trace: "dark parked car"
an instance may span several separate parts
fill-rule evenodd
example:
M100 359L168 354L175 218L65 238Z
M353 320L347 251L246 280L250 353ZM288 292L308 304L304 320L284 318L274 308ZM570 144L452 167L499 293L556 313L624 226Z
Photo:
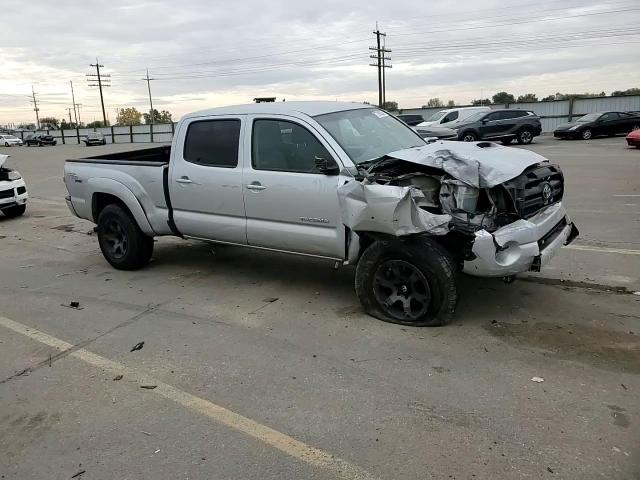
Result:
M431 126L427 127L412 127L423 139L453 140L457 140L457 131L453 129L444 127L436 126Z
M91 132L86 135L86 136L82 141L84 142L86 146L95 145L106 145L106 139L102 133L98 132Z
M572 122L559 125L554 132L555 138L571 138L587 140L599 135L604 135L613 136L619 134L626 134L636 129L640 128L640 115L632 113L620 112L599 112L585 115Z
M57 143L53 136L49 135L37 134L31 134L27 136L24 142L27 146L35 145L40 146L46 145L50 145L54 146Z
M499 140L506 145L515 139L520 144L530 144L534 137L540 135L542 130L540 119L536 114L530 111L511 109L504 109L476 113L464 120L461 124L456 126L458 140L467 141L490 140Z
M422 115L416 114L401 114L397 115L397 117L408 125L411 126L415 126L419 124L420 123L424 122L424 119Z

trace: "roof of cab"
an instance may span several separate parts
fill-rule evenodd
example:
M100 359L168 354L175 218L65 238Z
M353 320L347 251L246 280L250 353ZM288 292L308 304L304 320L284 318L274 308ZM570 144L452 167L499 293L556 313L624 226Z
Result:
M366 104L351 102L321 101L296 101L294 102L266 102L222 107L207 109L187 114L183 118L189 118L216 115L265 114L287 114L291 115L304 114L312 117L318 115L341 111L368 108L375 108L370 105Z

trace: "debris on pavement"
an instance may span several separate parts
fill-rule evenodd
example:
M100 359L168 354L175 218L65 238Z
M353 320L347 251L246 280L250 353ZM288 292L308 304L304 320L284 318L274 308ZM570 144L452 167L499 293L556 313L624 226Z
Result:
M82 310L83 308L84 307L80 307L80 303L77 301L71 301L68 305L62 304L60 305L69 308L77 309L78 310Z
M141 385L140 388L147 389L151 390L157 388L157 385Z
M266 303L272 303L278 300L280 298L276 297L268 297L262 300L262 301Z
M535 376L531 378L532 383L533 382L540 383L544 382L544 378Z
M628 388L625 384L621 383L621 385L624 390L628 390Z
M81 470L77 472L77 473L72 476L71 475L71 479L79 478L81 476L85 473L86 473L86 470Z
M550 473L554 473L554 471L549 467L547 467L547 471Z
M143 348L145 342L143 341L142 341L134 345L130 351L131 352L135 351L140 350Z
M120 375L116 375L113 379L113 381L117 381L122 380L123 376L122 374L118 374Z

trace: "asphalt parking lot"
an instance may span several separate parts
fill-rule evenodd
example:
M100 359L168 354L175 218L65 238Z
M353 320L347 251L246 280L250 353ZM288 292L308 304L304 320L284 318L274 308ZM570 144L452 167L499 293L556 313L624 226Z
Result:
M407 328L380 322L362 313L353 289L353 270L317 260L168 238L159 239L151 265L137 272L115 271L102 259L91 224L71 216L64 203L63 159L146 146L128 145L0 148L11 155L7 165L22 171L31 197L25 217L0 220L0 434L0 474L2 479L332 479L439 479L640 478L640 150L627 148L623 137L580 142L541 137L529 148L560 164L565 172L567 209L582 233L575 243L563 249L547 269L507 285L497 280L464 278L456 321L443 328Z

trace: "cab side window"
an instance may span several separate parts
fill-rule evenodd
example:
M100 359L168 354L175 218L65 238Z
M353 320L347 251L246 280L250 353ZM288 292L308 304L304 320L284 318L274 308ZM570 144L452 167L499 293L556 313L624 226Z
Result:
M186 136L183 155L184 159L188 162L207 166L229 168L235 168L238 164L238 153L241 121L234 119L222 119L220 120L206 120L193 122L189 125Z
M271 119L259 119L254 121L252 135L252 165L254 169L259 170L281 171L303 173L317 173L316 158L330 159L331 155L312 133L304 127L293 122Z

